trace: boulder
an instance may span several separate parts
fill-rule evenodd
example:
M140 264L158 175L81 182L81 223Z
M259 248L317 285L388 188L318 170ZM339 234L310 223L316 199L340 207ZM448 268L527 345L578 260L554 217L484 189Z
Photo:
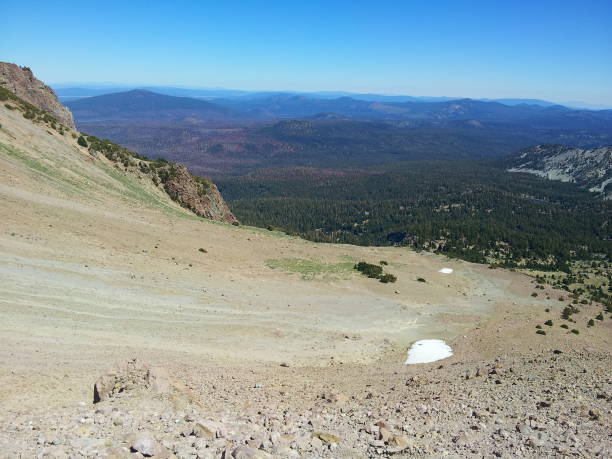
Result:
M248 446L242 445L234 449L231 454L231 457L235 459L265 459L273 457L264 451L252 448Z
M148 432L137 432L139 433L130 434L126 439L130 449L130 451L139 453L145 457L166 458L170 457L170 452L163 446Z
M96 403L110 399L121 393L131 390L138 389L144 389L159 394L168 393L172 387L172 382L166 370L162 368L152 367L143 363L136 359L132 359L119 365L114 369L99 377L94 385L93 402Z
M219 425L211 421L202 420L196 423L193 428L193 435L199 438L203 438L210 439L216 438L219 431Z

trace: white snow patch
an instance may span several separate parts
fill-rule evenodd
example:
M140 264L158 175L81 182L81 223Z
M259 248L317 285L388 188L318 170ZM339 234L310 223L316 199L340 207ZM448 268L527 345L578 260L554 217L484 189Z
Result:
M414 364L435 362L436 361L447 358L453 355L451 347L446 344L443 340L435 339L424 339L416 342L410 347L405 364Z
M448 274L449 274L453 272L453 269L449 268L443 268L438 271L439 273Z

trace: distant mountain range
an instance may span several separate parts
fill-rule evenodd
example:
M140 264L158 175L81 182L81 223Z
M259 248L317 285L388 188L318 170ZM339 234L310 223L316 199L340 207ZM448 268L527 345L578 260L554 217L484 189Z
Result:
M194 98L170 96L145 90L132 90L126 92L107 94L73 100L67 103L78 121L123 120L147 120L151 121L178 120L193 118L208 120L253 120L257 121L291 119L350 119L364 121L378 121L411 123L426 121L431 122L473 120L475 127L481 122L510 123L539 128L579 129L612 131L612 110L591 111L587 110L574 110L558 105L545 106L524 104L512 105L468 99L441 101L372 102L345 96L331 99L299 95L281 94L218 98L212 102Z
M355 93L340 91L301 92L297 91L258 91L238 90L219 88L189 88L168 86L126 85L115 85L103 84L97 85L59 84L52 86L59 98L64 102L85 97L90 97L118 92L125 92L135 89L140 89L167 95L207 99L233 98L254 99L261 99L282 96L303 96L318 99L335 99L343 97L372 102L441 102L466 99L462 97L453 97L443 96L439 97L377 94L373 93ZM601 105L577 101L571 101L560 103L556 103L540 99L528 98L475 98L474 100L489 102L496 102L511 106L525 104L546 107L557 105L563 105L571 108L600 110L605 109L612 109L612 106Z

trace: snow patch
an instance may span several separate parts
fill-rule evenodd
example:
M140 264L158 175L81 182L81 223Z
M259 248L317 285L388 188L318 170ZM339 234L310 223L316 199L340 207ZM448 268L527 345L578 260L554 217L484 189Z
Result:
M444 274L449 274L453 272L453 269L449 268L443 268L438 271L438 272Z
M435 339L424 339L416 342L410 347L405 364L414 364L435 362L436 361L447 358L453 355L452 349L443 340Z

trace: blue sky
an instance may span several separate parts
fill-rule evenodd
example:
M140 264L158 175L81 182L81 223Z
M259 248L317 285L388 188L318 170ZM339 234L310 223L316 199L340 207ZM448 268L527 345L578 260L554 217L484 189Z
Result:
M582 101L612 105L612 1L549 1L545 0L365 1L219 1L28 1L1 0L0 13L4 19L0 36L0 59L28 66L45 82L101 82L212 87L260 90L337 90L416 95L478 97L528 97L559 101Z

